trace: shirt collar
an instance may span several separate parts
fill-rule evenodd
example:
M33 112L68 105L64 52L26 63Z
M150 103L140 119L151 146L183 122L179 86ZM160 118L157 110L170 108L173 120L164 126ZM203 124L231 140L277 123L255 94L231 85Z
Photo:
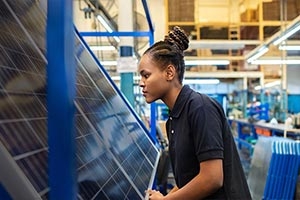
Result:
M182 111L184 107L184 106L193 90L187 85L184 85L181 90L176 100L173 108L171 112L170 113L170 117L175 117L175 118L179 117L179 116Z

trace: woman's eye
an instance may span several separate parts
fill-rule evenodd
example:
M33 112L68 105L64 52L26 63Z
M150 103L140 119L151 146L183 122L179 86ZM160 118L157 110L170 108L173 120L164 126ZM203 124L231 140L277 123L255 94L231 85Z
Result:
M149 76L149 74L144 74L144 76L143 74L144 78L148 78Z

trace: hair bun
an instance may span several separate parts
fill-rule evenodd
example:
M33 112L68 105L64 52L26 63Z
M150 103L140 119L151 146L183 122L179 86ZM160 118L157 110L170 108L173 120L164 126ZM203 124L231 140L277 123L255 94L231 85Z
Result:
M166 35L164 41L170 44L170 45L174 45L181 51L183 51L187 49L189 45L189 40L187 36L184 31L180 27L176 26L172 28L173 29L169 31L168 35Z

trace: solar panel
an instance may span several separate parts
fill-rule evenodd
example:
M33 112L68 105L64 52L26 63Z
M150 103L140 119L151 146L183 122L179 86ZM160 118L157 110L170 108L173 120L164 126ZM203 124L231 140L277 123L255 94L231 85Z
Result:
M27 0L20 0L12 1L0 0L0 132L0 181L13 198L23 197L25 199L30 196L41 199L48 199L50 189L48 183L48 152L47 129L46 82L46 63L45 32L46 14L42 6L43 1ZM147 135L147 131L133 110L128 104L120 92L115 86L105 71L86 47L82 39L75 31L75 56L77 67L77 80L76 84L77 92L75 101L76 111L75 117L76 131L76 155L77 163L78 199L144 199L144 190L151 186L159 154L158 150ZM19 186L11 185L12 180Z

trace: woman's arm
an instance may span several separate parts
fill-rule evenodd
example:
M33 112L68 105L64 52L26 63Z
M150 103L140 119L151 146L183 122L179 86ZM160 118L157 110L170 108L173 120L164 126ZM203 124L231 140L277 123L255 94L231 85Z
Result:
M223 172L222 159L213 159L215 160L211 160L205 161L200 163L200 170L199 174L183 187L171 193L170 193L162 199L169 200L175 200L180 199L178 200L187 199L191 200L194 199L199 199L204 198L210 195L222 187L223 183Z
M167 195L172 194L170 193L176 192L179 188L176 186L174 186L169 192Z
M176 185L165 197L159 191L153 190L149 190L147 191L150 200L179 200L186 199L191 200L195 199L198 200L206 197L210 195L222 187L223 183L223 172L222 159L216 159L212 160L205 161L200 163L200 170L199 174L183 187L179 189Z

